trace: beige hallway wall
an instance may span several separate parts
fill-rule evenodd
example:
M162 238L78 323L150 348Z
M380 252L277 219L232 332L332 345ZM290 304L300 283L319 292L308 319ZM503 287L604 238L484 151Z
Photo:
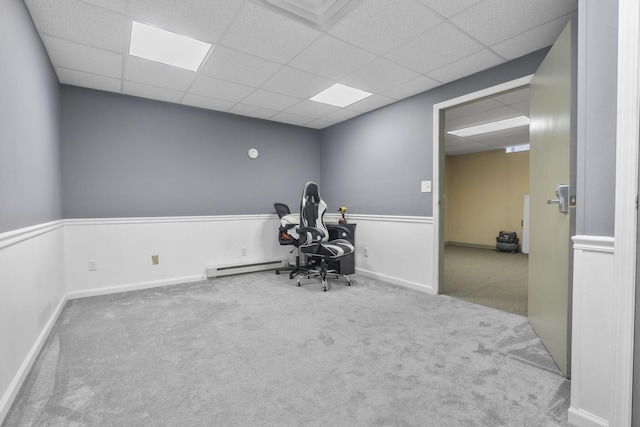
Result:
M452 242L488 246L495 246L495 238L500 230L516 231L520 237L522 230L521 221L523 217L523 198L529 191L529 152L522 152L506 154L505 149L497 150L465 155L445 157L445 242Z

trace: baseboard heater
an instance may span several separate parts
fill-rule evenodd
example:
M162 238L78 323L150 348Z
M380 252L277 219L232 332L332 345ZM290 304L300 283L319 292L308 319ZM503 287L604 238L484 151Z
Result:
M282 260L275 260L271 261L268 261L252 263L239 264L208 267L206 269L206 274L207 278L211 278L223 276L243 273L260 271L274 269L286 266L286 261Z

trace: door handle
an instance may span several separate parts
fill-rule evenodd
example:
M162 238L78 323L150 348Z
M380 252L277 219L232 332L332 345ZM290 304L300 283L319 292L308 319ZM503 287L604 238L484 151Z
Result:
M568 213L569 199L569 185L565 184L560 184L556 186L555 193L558 198L548 200L547 204L551 205L552 204L557 204L559 209L559 213Z

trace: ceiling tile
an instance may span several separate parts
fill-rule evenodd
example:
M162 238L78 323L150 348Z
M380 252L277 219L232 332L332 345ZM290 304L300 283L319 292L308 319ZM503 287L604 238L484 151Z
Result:
M446 119L446 130L454 130L477 125L489 122L515 117L520 115L520 113L509 107L505 106L501 106L501 107L489 110L480 111L473 115L455 119Z
M267 119L273 116L279 112L259 107L248 105L241 104L237 104L228 112L235 114L251 117L263 119Z
M429 73L429 76L444 83L447 83L490 68L506 61L488 50L484 49Z
M330 80L288 67L284 67L262 86L262 88L269 91L300 98L307 99L330 87L334 82Z
M122 73L122 54L112 52L87 46L50 36L42 36L42 38L53 65L86 72L103 75L109 77L120 78Z
M307 127L318 129L322 129L333 125L335 123L319 119L310 122L305 125Z
M254 89L250 87L207 77L205 76L199 76L190 89L189 93L235 102L239 102L252 92Z
M294 125L303 126L312 121L312 119L284 112L281 112L270 118L272 120L280 122Z
M484 135L482 138L473 138L477 141L487 145L504 148L508 146L521 145L529 143L529 132L528 127L524 127L516 133L510 135L506 135L502 136L500 132L495 132L495 135L489 134Z
M503 104L508 105L524 102L524 101L528 102L530 98L530 92L528 87L508 92L494 97L493 99Z
M275 74L283 65L273 62L218 45L213 51L201 69L201 74L224 80L249 86L259 86Z
M121 82L120 78L113 78L59 67L56 67L56 73L61 84L65 84L89 88L99 90L113 92L121 92Z
M553 44L571 18L571 14L554 20L506 40L493 46L491 48L504 57L510 60L551 45Z
M153 61L140 58L133 56L127 56L125 66L124 79L149 85L162 87L173 90L186 91L194 80L196 74L191 71L179 68Z
M183 93L182 92L146 85L140 83L127 81L125 79L123 86L123 93L134 96L151 99L174 103L178 103L182 97Z
M286 112L294 115L303 116L311 118L319 118L335 112L340 110L341 108L318 102L314 101L306 100L286 110Z
M398 100L378 94L374 94L354 104L348 106L347 109L358 112L363 113L374 110L393 103Z
M488 46L496 44L562 16L577 11L577 0L558 0L554 1L538 0L485 0L454 17L450 20L469 34Z
M530 103L527 99L527 101L520 102L518 103L512 104L509 106L523 115L529 117L530 111Z
M455 135L447 134L445 133L444 137L445 141L445 146L448 148L455 148L471 144L475 143L474 142L466 138L460 137Z
M194 38L201 41L212 43L217 42L232 20L242 3L236 0L130 0L130 13L133 18L147 24L159 27L165 30Z
M329 33L339 38L376 53L383 54L398 46L407 42L425 31L441 22L441 18L413 0L369 0L362 3L333 27Z
M181 103L187 105L196 107L201 108L225 112L231 109L235 104L234 102L217 99L212 98L198 95L190 94L186 94L183 99Z
M419 0L424 4L443 16L448 18L467 9L482 0Z
M360 115L361 113L345 109L340 109L340 110L322 117L322 119L328 121L336 123L344 121Z
M420 75L413 71L409 70L384 58L378 58L360 69L341 80L342 83L355 88L369 92L379 92L416 78Z
M126 13L127 0L81 0L85 2L121 13Z
M403 99L421 93L438 86L442 83L424 76L420 76L405 83L403 83L390 89L383 91L382 94L396 99Z
M320 32L253 3L245 3L240 14L227 31L220 44L248 53L284 64L298 54L320 36Z
M31 0L25 0L28 8L34 19L38 21L38 31L41 33L116 52L123 52L127 23L125 16L93 5L74 0L51 0L47 1Z
M447 121L458 119L465 117L471 116L485 111L494 109L499 108L504 106L504 104L493 99L494 98L490 98L479 101L474 102L450 109L445 111L445 117Z
M305 71L328 78L336 80L356 70L376 58L373 54L342 41L328 36L322 36L304 51L290 62L289 66Z
M401 64L421 73L427 73L454 62L482 49L482 46L454 27L446 23L444 23L434 28L417 38L388 54L387 57Z
M301 99L258 89L241 101L243 104L275 110L279 111L284 110L300 102Z

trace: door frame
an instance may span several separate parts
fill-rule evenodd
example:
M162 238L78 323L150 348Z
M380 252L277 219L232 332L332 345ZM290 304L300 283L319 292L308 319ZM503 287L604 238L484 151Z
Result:
M443 220L440 216L440 208L439 204L441 197L441 189L444 184L444 172L440 166L441 158L441 146L444 142L441 138L441 122L441 116L445 110L459 105L495 95L507 91L528 86L535 75L531 74L526 76L470 93L434 104L433 110L433 177L435 184L432 189L433 217L433 269L432 274L433 292L437 294L441 293L442 261L440 254L440 248L444 238Z
M633 402L633 379L636 277L637 224L638 168L640 134L640 56L638 51L640 47L640 6L636 0L619 0L618 9L618 55L617 100L615 217L614 235L613 308L612 388L610 396L611 412L610 425L621 426L631 426Z

